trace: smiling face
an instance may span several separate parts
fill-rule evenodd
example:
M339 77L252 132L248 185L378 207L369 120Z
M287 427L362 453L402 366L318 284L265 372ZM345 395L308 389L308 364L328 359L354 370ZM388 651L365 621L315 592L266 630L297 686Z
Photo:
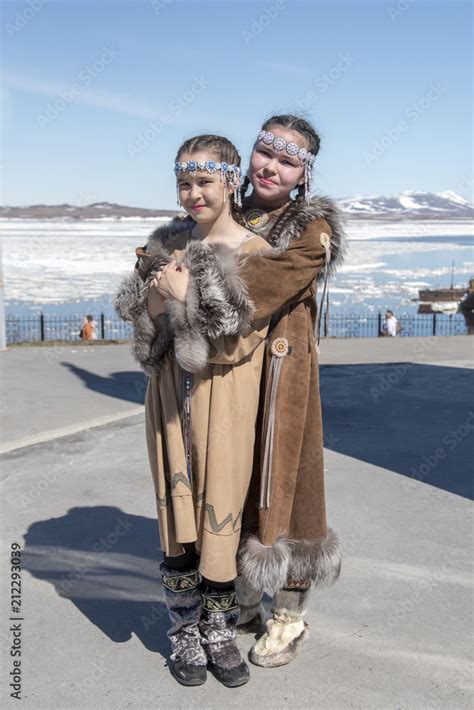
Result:
M192 173L188 172L178 174L177 179L180 201L186 212L198 223L204 223L216 220L226 208L226 202L224 202L224 184L220 172L212 173L198 170ZM192 153L184 153L179 156L179 162L197 161L220 160L217 156L210 155L206 152L197 151Z
M289 197L292 190L304 183L304 166L298 156L289 155L285 149L279 152L275 150L273 144L267 146L261 139L255 146L251 155L249 168L247 174L255 192L260 200L271 205L283 204ZM267 130L272 132L274 136L284 138L287 143L295 143L300 148L310 149L305 137L297 131L276 126L269 126Z

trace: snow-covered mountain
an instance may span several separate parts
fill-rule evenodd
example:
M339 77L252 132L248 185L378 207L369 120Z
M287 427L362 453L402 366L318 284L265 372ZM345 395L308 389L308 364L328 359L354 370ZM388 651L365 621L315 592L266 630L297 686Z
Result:
M414 218L433 219L446 218L450 219L465 218L474 218L474 207L468 200L452 191L447 191L435 193L416 191L406 191L392 196L356 196L339 200L339 204L347 217L382 218L388 218L392 217L410 219Z
M399 194L390 196L356 196L338 200L338 204L349 219L409 220L414 219L469 219L474 217L474 207L469 201L452 191L435 193L411 191L406 191ZM53 205L36 205L16 207L0 206L0 218L81 220L86 219L149 219L171 217L179 213L175 211L132 207L106 202L102 202L89 205L77 206L67 204Z

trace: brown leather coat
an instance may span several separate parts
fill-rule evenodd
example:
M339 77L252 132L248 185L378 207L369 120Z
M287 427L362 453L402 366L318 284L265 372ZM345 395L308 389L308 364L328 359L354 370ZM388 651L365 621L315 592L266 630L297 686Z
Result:
M324 244L334 240L334 232L338 231L335 249L337 260L341 261L344 250L344 237L338 221L333 221L333 230L323 216L298 224L286 249L281 249L277 243L272 253L251 256L243 263L240 274L256 307L256 317L273 316L267 343L261 394L253 475L244 517L244 531L240 559L240 573L253 588L270 593L281 587L312 580L317 584L329 584L337 579L340 569L340 553L336 534L327 524L324 479L323 436L319 381L319 368L315 335L317 278L323 275L327 254ZM275 224L271 221L259 233L270 240ZM274 342L283 343L283 357L277 358ZM269 467L264 455L266 444L271 452ZM275 383L275 363L280 359L278 381Z

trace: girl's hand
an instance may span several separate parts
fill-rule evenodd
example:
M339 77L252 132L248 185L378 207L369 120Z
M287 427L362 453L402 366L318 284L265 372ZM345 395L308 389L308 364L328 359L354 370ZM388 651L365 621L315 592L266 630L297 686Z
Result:
M186 295L189 281L189 271L183 264L179 264L175 261L168 264L161 272L157 288L160 294L166 298L172 298L183 303L186 299Z

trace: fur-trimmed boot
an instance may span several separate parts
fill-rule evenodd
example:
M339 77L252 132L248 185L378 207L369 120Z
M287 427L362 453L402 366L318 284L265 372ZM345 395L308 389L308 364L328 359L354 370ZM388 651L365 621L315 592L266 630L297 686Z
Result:
M197 569L175 570L169 567L164 562L159 566L162 574L164 596L171 623L171 627L167 633L171 646L170 668L177 681L183 685L191 686L204 684L207 677L207 658L201 644L201 635L199 629L199 622L202 611L202 604L199 586L199 577Z
M263 624L265 619L265 610L261 603L262 593L255 590L249 586L242 576L238 576L235 581L236 595L240 613L240 618L237 627L237 634L256 633Z
M227 589L217 589L203 583L202 588L202 600L203 608L201 620L199 626L202 637L202 643L206 651L210 669L218 680L227 687L238 687L248 682L250 676L248 666L242 658L236 642L237 633L236 628L239 617L239 611L236 599L234 584Z
M310 588L302 589L280 589L273 597L272 619L267 621L267 630L250 651L249 658L254 664L264 667L276 667L290 663L298 654L309 635L308 624L303 620L309 604Z

